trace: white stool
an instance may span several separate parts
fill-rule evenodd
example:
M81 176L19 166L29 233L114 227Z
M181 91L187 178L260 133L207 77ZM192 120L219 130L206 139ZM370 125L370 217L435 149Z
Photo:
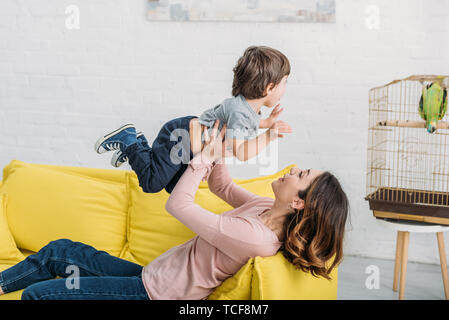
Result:
M443 236L443 232L449 231L449 226L425 223L416 221L410 221L386 218L388 219L375 219L382 225L397 231L396 255L395 262L394 272L393 291L397 291L398 277L400 274L400 280L399 299L402 300L404 296L406 273L409 238L410 232L414 232L425 233L434 232L437 234L437 238L442 274L445 296L446 299L449 299L449 285L446 259Z

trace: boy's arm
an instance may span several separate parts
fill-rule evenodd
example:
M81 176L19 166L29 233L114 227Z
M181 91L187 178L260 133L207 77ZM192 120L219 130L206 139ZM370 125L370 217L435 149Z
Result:
M268 128L270 127L269 123L268 118L266 119L261 119L259 124L259 128Z
M233 154L238 160L242 161L246 161L257 155L260 152L273 140L273 136L269 134L270 129L265 131L265 132L254 138L249 140L232 139L229 143L232 143Z
M267 130L255 138L248 140L232 139L227 143L232 143L232 148L234 156L241 161L246 161L251 158L255 156L264 149L269 143L277 138L281 138L284 136L283 133L288 133L293 132L291 128L285 121L278 120Z

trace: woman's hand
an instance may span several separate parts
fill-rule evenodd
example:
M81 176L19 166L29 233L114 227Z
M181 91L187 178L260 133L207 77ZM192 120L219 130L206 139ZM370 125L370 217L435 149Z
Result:
M201 153L201 157L208 160L212 162L220 162L224 157L232 156L232 152L227 149L227 143L225 139L226 127L226 123L218 134L219 120L216 120L210 137L206 126L204 129L204 136L205 142L204 147Z

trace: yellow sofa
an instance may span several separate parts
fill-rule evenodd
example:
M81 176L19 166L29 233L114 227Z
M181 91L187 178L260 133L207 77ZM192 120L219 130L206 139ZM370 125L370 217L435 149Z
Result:
M33 254L51 241L62 238L66 238L88 244L116 256L144 266L171 247L178 245L193 237L194 233L165 211L165 203L170 195L164 191L154 194L146 194L140 189L135 172L126 170L89 168L25 163L14 159L3 170L3 181L0 181L0 271L4 270ZM274 257L256 257L251 259L233 276L224 281L208 298L233 300L292 299L336 300L337 293L338 267L331 272L332 281L314 277L295 268L278 252ZM258 195L273 197L271 182L289 171L292 165L275 174L246 180L234 179L236 183ZM229 205L209 191L206 181L200 183L194 202L217 214L232 209ZM21 299L22 290L0 296L0 300Z

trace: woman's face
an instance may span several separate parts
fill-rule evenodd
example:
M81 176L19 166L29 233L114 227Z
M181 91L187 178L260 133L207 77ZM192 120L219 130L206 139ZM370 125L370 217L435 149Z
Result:
M289 173L287 173L282 177L272 182L272 187L276 200L280 202L287 204L285 205L291 204L293 208L302 209L304 205L302 200L298 197L299 191L304 190L309 186L314 179L324 172L324 171L312 169L300 169L296 167L292 167Z

